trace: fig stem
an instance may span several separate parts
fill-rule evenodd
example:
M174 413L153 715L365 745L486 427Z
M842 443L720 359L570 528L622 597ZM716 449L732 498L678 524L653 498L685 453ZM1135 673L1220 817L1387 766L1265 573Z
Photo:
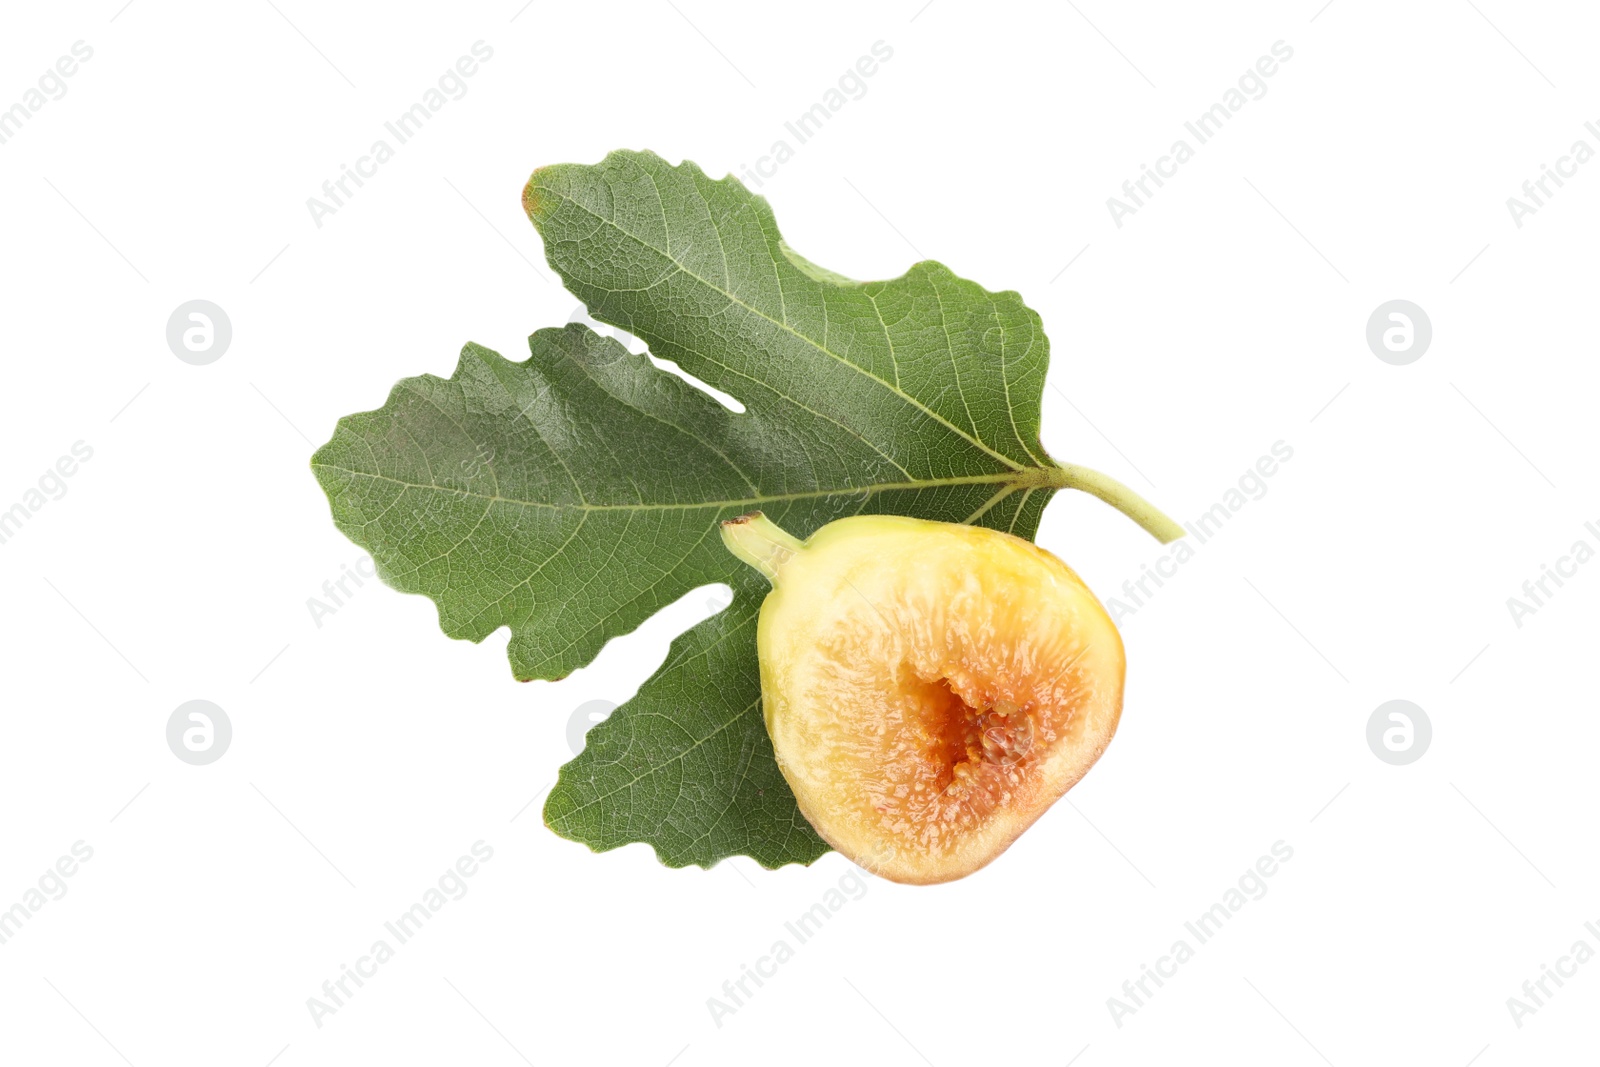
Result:
M779 569L795 554L803 550L803 543L757 510L756 512L721 522L721 537L726 547L739 559L758 570L772 583L776 583Z
M1086 492L1121 511L1164 545L1185 536L1185 529L1130 488L1113 478L1092 469L1072 464L1060 464L1057 469L1060 473L1051 478L1051 483L1061 488L1071 488Z

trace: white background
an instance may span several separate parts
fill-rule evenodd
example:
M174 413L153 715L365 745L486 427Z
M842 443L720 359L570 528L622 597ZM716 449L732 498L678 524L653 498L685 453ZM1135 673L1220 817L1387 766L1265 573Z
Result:
M0 511L81 439L95 454L0 550L4 666L0 909L17 902L80 839L94 855L0 952L0 1061L19 1064L672 1063L1018 1063L1501 1064L1574 1062L1592 1055L1600 963L1586 965L1518 1028L1505 1002L1600 920L1600 868L1593 849L1597 563L1516 626L1505 602L1600 519L1594 458L1594 251L1600 163L1586 166L1518 229L1505 202L1600 119L1595 14L1583 5L1349 0L1212 4L741 4L702 0L601 4L312 5L301 0L99 0L12 8L0 42L0 107L10 106L79 39L94 55L0 151L5 355ZM1130 675L1120 735L1092 774L989 869L945 887L873 883L719 1028L705 1006L850 868L840 856L771 873L739 858L708 871L663 869L642 844L598 856L543 829L538 813L578 704L628 697L713 594L701 589L560 684L512 682L500 633L479 647L443 638L431 603L368 583L318 627L306 604L362 554L335 531L307 460L341 415L378 406L398 377L448 372L468 339L516 357L532 329L565 322L577 302L554 284L518 194L533 167L646 146L719 175L751 163L880 39L894 57L763 189L795 249L852 278L891 277L925 255L1038 308L1054 343L1043 436L1054 455L1116 474L1182 520L1199 517L1280 439L1294 458L1136 614L1123 619ZM1109 507L1066 493L1050 506L1039 537L1106 598L1166 552ZM495 850L468 888L319 1028L306 1004L479 839ZM319 229L305 205L479 39L494 50L467 88ZM1280 39L1294 58L1121 229L1105 204ZM1120 1028L1106 1005L1280 839L1294 858ZM1418 302L1433 320L1432 348L1408 367L1380 363L1364 341L1372 309L1395 297ZM165 745L168 715L195 697L225 708L235 737L220 762L186 766ZM164 341L168 314L195 297L225 308L235 337L214 365L180 363ZM1368 715L1395 697L1425 708L1435 735L1423 759L1390 767L1367 749Z

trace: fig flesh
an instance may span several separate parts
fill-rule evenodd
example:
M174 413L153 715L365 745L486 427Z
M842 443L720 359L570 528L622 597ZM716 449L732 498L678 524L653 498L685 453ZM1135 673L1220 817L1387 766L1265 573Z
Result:
M1099 602L1069 566L1031 542L996 530L896 516L857 516L828 523L802 543L758 513L722 524L727 547L773 581L759 614L758 645L765 721L780 768L806 818L831 846L869 871L896 882L930 884L960 878L988 864L1086 773L1106 748L1120 719L1125 655L1119 634Z

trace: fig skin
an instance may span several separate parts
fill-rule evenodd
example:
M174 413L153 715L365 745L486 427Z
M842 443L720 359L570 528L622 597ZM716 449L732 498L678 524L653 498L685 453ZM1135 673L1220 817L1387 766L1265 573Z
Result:
M774 583L760 610L758 641L764 716L779 767L807 819L828 844L864 868L891 881L929 885L964 877L991 862L1089 770L1111 740L1120 716L1125 664L1121 638L1097 599L1066 563L1026 540L994 530L897 516L857 516L828 523L803 544L757 513L723 523L723 540L734 553Z

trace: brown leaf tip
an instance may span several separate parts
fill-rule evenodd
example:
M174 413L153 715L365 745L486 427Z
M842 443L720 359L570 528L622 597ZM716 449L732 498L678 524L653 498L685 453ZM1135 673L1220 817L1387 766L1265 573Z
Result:
M533 172L522 193L522 206L529 217L535 219L540 218L545 207L545 203L541 197L538 187L539 176L545 168L541 168Z

